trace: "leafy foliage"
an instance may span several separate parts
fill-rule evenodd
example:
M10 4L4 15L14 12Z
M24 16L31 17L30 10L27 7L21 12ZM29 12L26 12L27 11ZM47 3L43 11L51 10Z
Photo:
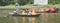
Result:
M11 4L15 4L17 2L21 5L32 4L33 4L34 0L0 0L0 6L10 5ZM60 4L60 0L48 0L49 5L50 4L54 4L52 5L56 4Z

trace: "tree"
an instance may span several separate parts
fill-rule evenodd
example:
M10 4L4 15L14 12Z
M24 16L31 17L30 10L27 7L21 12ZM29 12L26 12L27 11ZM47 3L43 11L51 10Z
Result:
M13 3L14 0L0 0L0 6L11 5L9 4Z

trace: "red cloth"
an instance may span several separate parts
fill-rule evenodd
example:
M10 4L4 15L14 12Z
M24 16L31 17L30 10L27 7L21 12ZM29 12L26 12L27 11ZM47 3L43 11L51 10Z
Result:
M54 12L54 14L57 10L57 8L51 8L51 12Z
M46 13L50 12L50 9L49 8L45 8L44 10Z

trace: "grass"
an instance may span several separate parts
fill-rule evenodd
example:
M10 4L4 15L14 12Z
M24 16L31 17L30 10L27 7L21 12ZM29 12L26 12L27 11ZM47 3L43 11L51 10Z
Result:
M54 7L55 6L59 8L60 6L60 5L56 4L57 5L39 5L35 6L32 4L26 4L28 5L20 6L16 6L19 8L30 8L35 7L40 8L44 8L49 7L47 8ZM7 6L0 6L0 9L16 9L15 5L9 5Z

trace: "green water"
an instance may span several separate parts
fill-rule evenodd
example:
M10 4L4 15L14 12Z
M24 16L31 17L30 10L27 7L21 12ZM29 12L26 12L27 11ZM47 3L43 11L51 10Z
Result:
M0 10L0 23L22 23L22 17L12 17L14 16L4 17L8 15L8 12L12 12L14 10ZM41 16L37 17L36 18L36 23L44 23L49 22L47 23L52 23L52 19L54 22L55 23L60 23L60 13L56 13L56 18L54 20L53 17L51 17L50 16L52 16L50 13L49 20L48 18L47 20L46 18ZM26 17L25 21L26 19L25 23L29 23L28 18L26 16L25 19ZM59 12L60 12L60 11L59 10Z

